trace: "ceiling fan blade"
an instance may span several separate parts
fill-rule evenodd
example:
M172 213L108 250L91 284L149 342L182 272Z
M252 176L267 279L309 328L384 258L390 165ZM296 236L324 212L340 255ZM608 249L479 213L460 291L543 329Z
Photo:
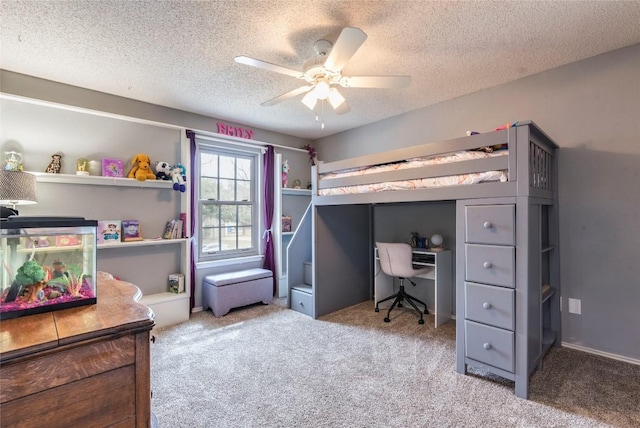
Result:
M243 56L238 56L234 58L236 62L247 65L287 75L298 78L303 78L304 74L303 72L285 67L249 57Z
M389 88L398 89L406 87L411 83L411 76L400 75L398 76L343 76L339 81L340 85L344 87L363 88Z
M368 36L361 29L353 27L345 27L340 34L329 54L324 64L325 68L332 71L337 72L341 71L355 53L364 42Z
M271 106L273 105L294 97L303 93L307 92L313 88L313 85L304 86L300 87L269 100L260 104L263 106Z
M349 112L350 110L350 108L346 101L343 101L338 107L334 109L336 113L337 114L341 115Z

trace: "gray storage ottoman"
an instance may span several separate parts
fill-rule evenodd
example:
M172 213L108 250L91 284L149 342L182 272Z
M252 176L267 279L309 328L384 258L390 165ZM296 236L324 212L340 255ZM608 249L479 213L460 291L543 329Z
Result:
M228 313L230 309L260 302L267 304L272 302L273 298L273 285L272 272L265 269L256 268L247 270L209 275L204 278L202 283L203 303L203 310L211 308L215 317L221 317Z

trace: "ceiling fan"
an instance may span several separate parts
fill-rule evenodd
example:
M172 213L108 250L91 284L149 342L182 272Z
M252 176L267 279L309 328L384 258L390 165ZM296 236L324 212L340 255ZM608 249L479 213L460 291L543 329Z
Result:
M314 49L318 56L304 63L303 71L296 70L245 56L235 56L235 61L239 63L287 75L306 81L306 84L262 103L263 106L270 106L300 95L306 93L301 102L313 111L320 101L327 100L337 114L343 114L349 112L350 108L336 86L347 88L403 88L409 85L412 77L403 75L371 76L348 76L342 75L342 70L351 58L365 41L367 36L361 29L353 27L344 27L334 45L325 39L318 40L314 44Z

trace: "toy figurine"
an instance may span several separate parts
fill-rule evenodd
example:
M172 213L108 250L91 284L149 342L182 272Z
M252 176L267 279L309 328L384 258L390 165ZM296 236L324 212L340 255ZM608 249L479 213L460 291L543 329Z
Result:
M170 176L173 182L173 189L177 191L184 192L186 191L186 187L185 183L186 177L186 170L183 165L177 164L171 168Z
M282 188L286 188L288 184L288 173L290 172L290 168L288 162L288 160L284 160L284 161L282 165Z
M84 158L78 158L76 162L76 174L79 175L89 175L89 160L88 160Z
M66 272L66 264L59 259L55 259L53 263L53 268L52 277L53 279L62 277L63 276L68 276L68 272Z
M54 154L51 161L44 172L49 173L59 174L61 170L62 164L61 166L61 161L62 155L58 154Z

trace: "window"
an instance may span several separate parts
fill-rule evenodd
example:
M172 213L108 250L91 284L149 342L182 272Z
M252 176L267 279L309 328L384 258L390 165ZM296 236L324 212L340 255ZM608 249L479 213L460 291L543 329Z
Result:
M198 162L199 167L198 206L199 261L214 260L259 254L258 230L260 225L259 218L258 187L259 150L247 151L235 149L222 145L199 145Z

